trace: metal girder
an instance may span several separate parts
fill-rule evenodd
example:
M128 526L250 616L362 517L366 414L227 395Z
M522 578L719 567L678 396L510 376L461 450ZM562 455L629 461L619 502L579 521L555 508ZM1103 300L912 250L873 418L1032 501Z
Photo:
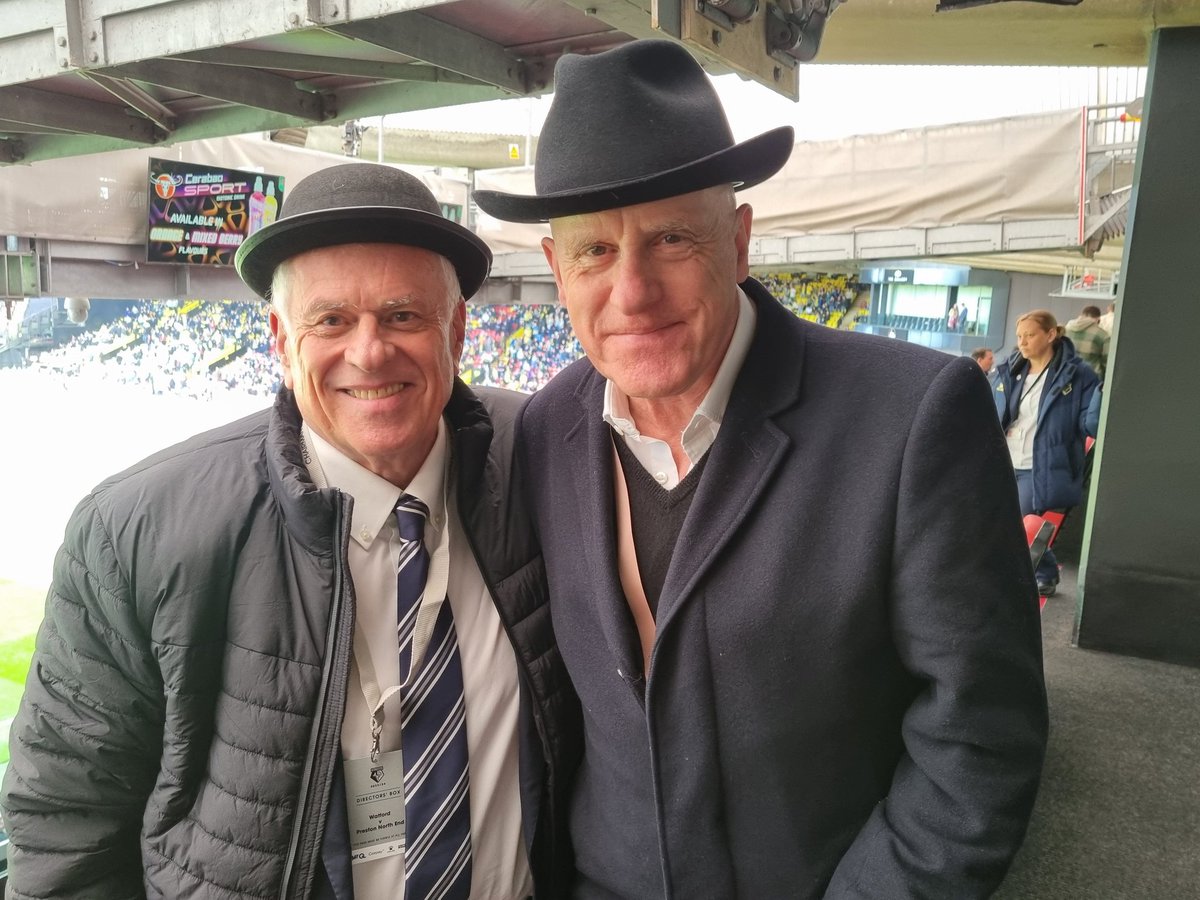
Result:
M491 85L418 83L381 84L344 89L338 93L338 115L347 119L368 117L417 109L499 99L510 95ZM204 139L219 135L243 134L313 125L311 121L251 107L232 105L194 112L179 120L177 129L168 136L172 142ZM118 139L97 134L31 134L23 141L26 162L126 149L135 144L156 142L129 138ZM0 117L4 116L5 108L0 102ZM0 99L6 91L0 89Z
M652 24L649 0L565 0L566 4L582 11L589 16L602 21L617 30L635 38L664 38L664 31ZM678 38L678 27L671 36Z
M176 128L176 116L170 109L137 85L128 80L115 77L94 71L81 70L80 75L96 84L151 121L168 133Z
M287 20L289 29L306 27L310 25L325 25L361 19L370 19L391 15L410 12L414 10L444 5L456 0L282 0L288 13Z
M395 82L346 88L338 92L339 117L347 120L415 110L510 98L511 94L490 84L470 83L448 83Z
M573 7L636 39L645 38L661 39L668 38L684 42L684 6L695 7L697 0L577 0L564 0L565 4ZM714 76L740 70L728 62L719 51L689 43L689 49L701 58L706 70ZM769 59L764 46L763 57Z
M128 114L123 106L101 104L72 96L19 86L10 86L0 90L0 119L8 119L30 125L45 125L54 130L65 130L77 134L101 135L141 144L153 144L164 136L154 124L147 119Z
M0 138L0 163L13 163L21 161L25 156L25 149L22 141Z
M283 71L310 73L318 77L334 76L360 78L399 82L479 84L478 80L462 74L419 63L387 62L274 51L247 50L238 48L223 48L199 53L181 55L175 58L197 63L248 68L262 68ZM302 89L311 82L297 80L296 85Z
M65 128L54 128L41 123L35 125L23 122L19 122L8 119L0 119L0 133L17 134L73 134L74 130Z
M146 145L151 142L115 138L111 136L75 133L67 134L60 133L44 134L29 134L21 139L25 152L21 162L31 163L43 160L130 149Z
M103 74L132 79L214 99L277 112L308 121L323 121L331 117L321 95L298 89L292 80L253 69L240 69L230 66L214 68L202 64L174 59L156 59L107 68Z
M329 27L333 32L462 74L520 95L544 89L546 79L537 77L529 78L525 63L494 42L422 14L412 13L368 22L356 22Z

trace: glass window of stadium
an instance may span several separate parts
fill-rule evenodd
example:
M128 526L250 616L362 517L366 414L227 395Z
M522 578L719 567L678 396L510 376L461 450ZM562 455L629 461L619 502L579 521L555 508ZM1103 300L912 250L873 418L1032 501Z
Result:
M949 265L901 263L893 266L863 269L859 281L870 286L872 298L870 315L861 329L955 353L969 353L974 347L986 345L988 335L1003 328L1008 292L1007 277L1002 274Z
M908 326L927 331L951 331L966 334L987 335L992 297L992 286L886 285L881 298L882 318L890 322L902 318L919 320Z

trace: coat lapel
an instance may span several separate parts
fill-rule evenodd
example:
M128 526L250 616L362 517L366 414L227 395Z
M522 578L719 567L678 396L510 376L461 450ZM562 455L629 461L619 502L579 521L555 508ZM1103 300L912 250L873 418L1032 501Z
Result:
M613 473L613 453L609 427L603 420L604 379L594 371L582 383L576 395L581 407L581 418L566 436L566 458L583 461L581 468L572 480L576 491L577 509L595 511L595 515L580 516L583 558L588 570L588 582L596 588L589 592L604 636L623 675L632 678L642 671L642 652L635 624L620 583L616 549Z
M743 286L756 306L758 317L753 341L733 390L718 436L711 449L692 505L679 536L659 602L658 630L660 634L682 607L755 507L791 445L791 439L772 421L772 417L798 402L805 354L805 327L754 281Z

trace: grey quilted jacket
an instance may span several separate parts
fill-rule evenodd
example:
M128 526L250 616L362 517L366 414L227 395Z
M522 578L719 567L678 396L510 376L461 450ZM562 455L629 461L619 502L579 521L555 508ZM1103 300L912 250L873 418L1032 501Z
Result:
M54 577L23 702L11 730L11 761L0 798L11 839L9 898L309 898L313 893L350 664L353 600L345 559L351 499L337 491L316 489L300 459L298 411L285 390L274 408L180 443L101 483L75 510L55 562ZM506 392L472 392L459 383L446 410L461 519L517 654L522 689L521 780L527 842L539 897L562 896L570 864L560 811L578 751L578 706L551 635L541 556L509 483L513 418L522 398Z

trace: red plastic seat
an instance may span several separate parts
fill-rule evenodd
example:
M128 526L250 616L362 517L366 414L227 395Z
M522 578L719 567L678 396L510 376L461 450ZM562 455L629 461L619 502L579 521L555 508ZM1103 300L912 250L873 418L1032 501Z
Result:
M1029 547L1032 566L1036 569L1046 551L1052 543L1063 518L1063 514L1052 511L1048 511L1044 516L1029 514L1024 517L1024 524ZM1046 596L1040 596L1040 607L1044 608L1047 600Z

